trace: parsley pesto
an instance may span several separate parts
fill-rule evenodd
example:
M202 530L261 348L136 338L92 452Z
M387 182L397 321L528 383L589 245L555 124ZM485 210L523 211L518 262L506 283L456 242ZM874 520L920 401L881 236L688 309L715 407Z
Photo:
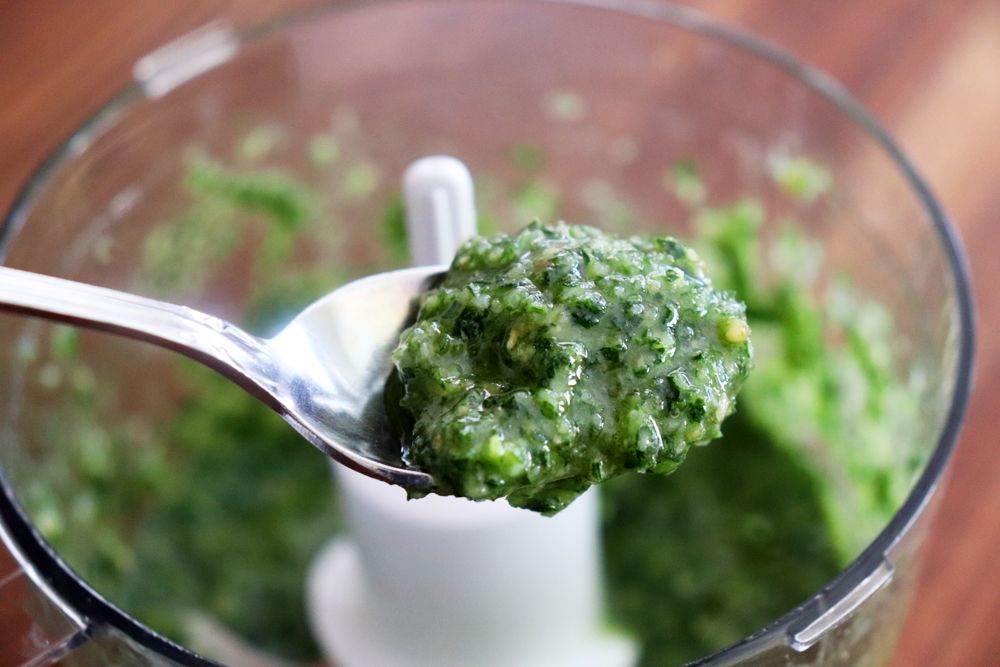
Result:
M720 424L734 409L735 396L751 369L752 350L744 306L731 295L714 289L696 253L671 237L620 239L590 227L533 223L517 234L473 238L460 249L442 284L426 294L415 324L403 332L392 358L405 391L400 403L415 419L404 446L405 461L434 475L437 492L480 500L506 497L511 504L551 515L561 510L586 489L628 471L670 473L678 467L692 445L702 445L721 435Z

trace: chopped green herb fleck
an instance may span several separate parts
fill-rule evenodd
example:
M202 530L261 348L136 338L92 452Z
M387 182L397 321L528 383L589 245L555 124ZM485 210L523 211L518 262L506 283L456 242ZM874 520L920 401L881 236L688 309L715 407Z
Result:
M217 163L207 160L200 160L191 166L189 181L193 190L198 193L219 195L245 210L260 212L270 217L272 221L290 229L299 228L312 214L312 199L296 180L280 172L238 172L224 169Z
M529 144L516 144L511 151L511 160L518 169L525 172L534 172L539 170L543 167L545 162L543 152L536 146Z
M826 168L803 156L797 156L793 157L786 154L774 154L770 160L770 165L773 179L788 196L800 202L808 204L814 201L831 187L833 183L832 173Z
M672 169L664 175L664 185L678 197L681 201L690 206L697 206L703 204L707 195L707 189L698 172L696 164L691 160L681 160L676 163Z
M399 264L405 264L409 256L408 234L406 224L406 208L402 197L397 195L389 199L382 217L382 229L383 245L393 262Z
M531 182L522 187L516 195L515 206L519 219L525 220L544 219L553 219L558 213L561 206L559 192L554 186L541 182Z
M254 161L266 157L277 145L283 133L280 127L269 124L265 124L256 127L247 134L239 145L239 154L243 159Z
M328 134L319 134L312 137L309 143L309 156L314 166L320 167L327 166L334 163L338 158L340 154L340 144L335 137Z
M66 362L75 360L79 352L79 331L76 327L60 324L52 326L51 335L51 348L53 357L59 361Z
M347 173L345 177L343 187L345 192L348 196L361 199L367 197L372 194L379 184L380 178L379 173L375 165L367 163L361 163L351 168Z

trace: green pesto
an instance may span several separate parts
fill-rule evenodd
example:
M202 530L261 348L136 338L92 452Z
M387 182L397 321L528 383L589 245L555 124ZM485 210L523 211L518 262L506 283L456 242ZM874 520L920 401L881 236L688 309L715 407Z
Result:
M642 651L636 667L674 667L705 656L744 637L776 619L822 588L844 565L834 547L819 499L822 483L801 459L773 442L769 433L755 426L742 398L739 410L723 423L724 436L710 446L695 450L673 475L629 475L612 480L601 488L604 573L609 617L637 639Z
M481 500L507 497L510 504L551 515L561 510L586 489L628 471L673 473L693 445L702 445L721 435L720 422L734 410L735 397L751 368L752 351L742 303L713 288L696 253L671 237L619 239L591 227L532 223L518 234L471 239L460 249L442 284L425 295L416 323L404 332L392 357L406 392L400 403L416 418L404 450L405 461L434 475L436 492Z

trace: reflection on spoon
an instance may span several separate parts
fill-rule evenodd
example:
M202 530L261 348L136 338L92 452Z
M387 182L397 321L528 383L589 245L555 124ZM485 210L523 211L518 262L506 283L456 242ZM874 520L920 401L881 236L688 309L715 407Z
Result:
M347 466L372 477L406 487L429 488L434 484L429 474L407 467L400 457L400 441L392 436L381 393L391 370L390 353L394 348L414 301L447 266L425 266L369 276L340 287L309 306L275 337L262 340L227 322L192 309L105 288L0 266L0 310L49 319L117 334L168 348L215 369L275 410L314 446Z

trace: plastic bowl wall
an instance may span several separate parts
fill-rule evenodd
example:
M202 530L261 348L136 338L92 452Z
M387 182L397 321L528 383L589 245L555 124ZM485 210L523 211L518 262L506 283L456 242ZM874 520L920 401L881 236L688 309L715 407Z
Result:
M718 26L695 12L651 2L497 1L359 3L285 21L237 36L216 25L181 50L136 69L143 78L106 107L39 171L2 229L6 263L13 267L155 296L240 322L268 289L296 295L268 311L274 321L345 280L405 264L405 255L391 234L402 171L417 157L445 152L464 160L475 177L482 227L515 230L535 215L597 225L618 232L691 233L691 210L669 185L672 166L693 159L714 204L753 198L768 212L764 238L774 238L785 219L823 246L825 276L844 275L889 311L896 328L898 375L920 381L920 414L897 447L920 455L922 470L893 518L840 576L763 630L698 662L707 665L877 665L888 660L904 616L931 499L961 427L971 373L972 327L967 279L954 235L926 187L883 130L835 83L755 38ZM24 632L42 638L21 656L47 655L85 663L112 655L125 665L157 661L203 665L205 659L161 638L98 596L68 568L42 536L74 525L53 526L36 480L77 476L81 402L91 401L100 426L140 448L185 398L186 386L170 353L86 331L64 359L51 325L4 315L0 320L0 405L4 406L0 453L5 479L0 518L12 559L0 576L46 610L25 607ZM196 209L198 187L220 187L239 197L239 183L192 184L192 170L209 181L223 170L269 175L254 184L272 192L241 212ZM815 202L790 202L773 183L775 164L803 155L832 174L833 189ZM296 232L275 237L268 217ZM227 222L214 232L199 224L219 217ZM101 460L79 463L99 476Z

